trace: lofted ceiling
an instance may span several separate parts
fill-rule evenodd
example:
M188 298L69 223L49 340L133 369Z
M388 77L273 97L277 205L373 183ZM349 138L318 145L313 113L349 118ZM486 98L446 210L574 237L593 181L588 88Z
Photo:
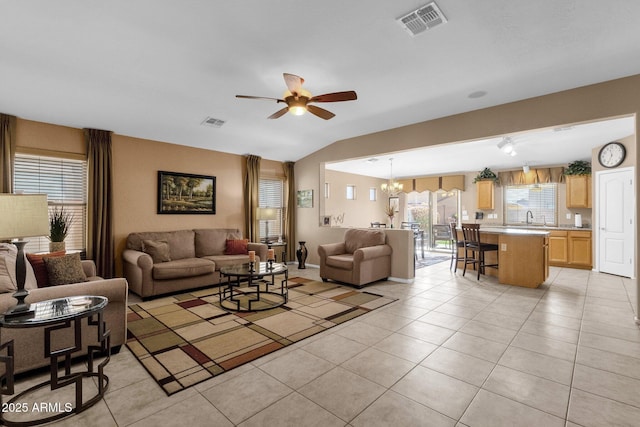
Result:
M74 127L107 129L125 135L239 154L257 154L269 160L296 160L336 141L347 138L640 73L640 2L631 0L536 0L436 0L449 22L412 37L395 19L429 2L409 0L331 0L317 1L271 0L216 1L206 0L115 0L100 2L81 0L0 0L0 111L26 119ZM283 106L274 102L234 98L238 94L280 98L285 88L282 72L304 76L306 89L315 95L355 89L359 100L321 105L337 115L328 122L310 114L298 117L287 114L276 120L265 119ZM201 125L208 116L226 122L218 128Z

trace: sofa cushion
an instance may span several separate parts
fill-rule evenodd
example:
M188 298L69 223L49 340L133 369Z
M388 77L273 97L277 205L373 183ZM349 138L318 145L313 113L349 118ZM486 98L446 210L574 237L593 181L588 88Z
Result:
M48 272L43 257L58 257L66 255L66 251L56 251L45 254L41 254L27 253L26 256L33 269L36 278L37 286L40 288L49 286Z
M227 239L242 239L242 233L237 229L195 229L195 254L196 257L201 257L213 255L223 255L225 252Z
M155 264L153 270L153 278L157 280L177 279L210 274L215 271L215 264L210 260L199 258L188 258Z
M17 289L15 273L16 267L16 260L18 249L14 244L4 243L0 243L0 293L7 292L15 292ZM33 289L37 288L37 281L30 263L25 258L26 270L25 289Z
M195 250L194 246L195 234L193 230L177 230L179 231L157 232L147 232L131 233L127 238L127 248L139 251L142 251L142 244L143 240L147 240L164 241L168 242L170 250L170 259L176 260L195 257Z
M151 256L154 264L159 263L171 261L170 254L170 249L169 245L167 241L162 241L150 240L146 239L142 241L142 250Z
M342 254L340 255L334 255L326 257L326 265L337 268L348 270L353 270L353 254Z
M227 255L244 255L248 254L248 239L226 239L226 246L224 254Z
M344 238L346 251L352 254L358 249L365 247L367 247L385 244L385 240L386 236L384 231L380 230L349 229L345 232L345 236Z
M44 257L43 259L48 272L49 285L53 286L65 284L71 284L88 281L87 279L82 266L80 255L79 253L74 253L58 257Z
M215 269L218 270L222 267L233 265L246 264L250 261L248 255L213 255L203 258L213 261L215 264ZM259 258L260 257L256 256L256 262L259 262Z

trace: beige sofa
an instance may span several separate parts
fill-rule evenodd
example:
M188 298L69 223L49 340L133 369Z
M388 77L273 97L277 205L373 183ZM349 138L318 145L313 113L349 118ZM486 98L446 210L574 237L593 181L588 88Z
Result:
M87 295L106 297L109 301L107 306L104 310L104 319L110 332L112 352L117 353L126 340L127 281L123 278L105 279L96 276L96 269L93 261L83 260L82 267L89 281L73 284L30 289L26 302L33 303L51 299ZM0 342L4 343L10 340L14 340L14 372L19 373L50 365L50 359L44 357L44 327L39 327L25 329L2 328L0 332ZM69 329L54 331L52 338L55 350L73 345L73 333L69 333ZM96 326L87 326L87 319L84 319L82 329L83 352L76 355L86 354L87 345L97 343L97 333ZM0 313L4 313L16 304L16 300L12 296L13 292L0 293ZM31 269L30 265L27 261L27 268Z
M220 268L229 265L248 263L248 254L225 255L226 240L241 239L243 234L237 229L194 229L162 232L142 232L129 234L126 241L126 248L123 252L123 273L129 284L131 291L144 298L191 289L220 284ZM169 247L169 261L154 263L152 257L143 251L143 241L167 242ZM268 248L266 244L248 242L248 250L256 252L257 261L266 259Z
M320 258L320 276L325 282L329 279L359 287L372 282L388 278L391 273L391 258L392 248L386 242L386 233L382 230L360 229L348 229L345 233L343 242L319 245L318 250Z

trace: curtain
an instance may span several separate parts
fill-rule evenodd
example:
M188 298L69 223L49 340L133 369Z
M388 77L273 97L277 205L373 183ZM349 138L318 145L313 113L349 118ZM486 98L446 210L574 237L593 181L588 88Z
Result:
M284 162L284 170L286 181L286 189L285 222L285 241L287 242L286 257L287 260L292 260L296 259L295 232L296 227L295 218L296 194L296 190L294 169L295 163L293 162Z
M113 225L112 226L113 217L112 212L113 206L112 165L111 132L102 130L84 129L84 134L87 147L88 179L88 207L87 211L88 225L88 232L87 257L95 261L98 275L107 278L113 278L115 269Z
M245 224L244 237L252 242L259 242L259 231L257 219L257 210L259 203L259 189L260 167L261 156L249 155L246 158L246 172L244 186L244 194Z
M16 141L16 124L17 120L15 116L8 115L0 113L0 164L1 168L0 177L0 193L13 193L13 167L15 155Z
M565 182L563 167L556 167L552 168L543 168L535 169L531 168L527 174L522 170L507 171L498 173L500 183L503 185L521 185L528 184L551 183L561 183Z

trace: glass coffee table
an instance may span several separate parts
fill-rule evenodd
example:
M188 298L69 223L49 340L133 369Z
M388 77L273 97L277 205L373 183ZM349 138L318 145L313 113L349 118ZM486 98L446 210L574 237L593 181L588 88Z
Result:
M220 274L227 279L225 283L221 283L220 298L220 305L226 309L236 311L263 311L284 305L288 300L288 269L285 264L277 263L260 262L252 265L246 264L221 267ZM280 284L275 283L279 278ZM285 276L281 278L277 276Z
M10 426L30 426L51 422L85 410L102 399L108 387L109 379L104 373L104 368L110 360L111 345L110 334L102 313L109 300L101 296L74 296L65 298L54 299L30 304L31 313L27 316L6 319L0 315L0 333L2 328L27 328L44 327L44 356L50 359L50 379L27 389L13 397L6 403L2 404L2 395L14 395L14 375L13 364L14 358L21 356L13 352L13 340L2 345L7 354L0 357L0 362L5 364L4 374L0 379L0 404L4 410L0 413L0 424ZM41 396L40 389L50 385L50 400L55 401L60 392L55 390L75 384L75 397L66 402L46 403L47 408L52 412L43 411L44 417L36 419L22 417L29 414L34 415L33 404L28 403L30 396ZM83 325L96 327L96 336L88 346L84 343L88 356L87 369L71 372L71 360L74 354L83 349L82 334ZM51 342L58 329L71 329L74 337L73 344L62 348ZM90 397L83 396L83 378L94 378L97 383L97 392ZM106 356L94 371L94 358L100 355ZM59 375L58 371L63 365L65 374Z

